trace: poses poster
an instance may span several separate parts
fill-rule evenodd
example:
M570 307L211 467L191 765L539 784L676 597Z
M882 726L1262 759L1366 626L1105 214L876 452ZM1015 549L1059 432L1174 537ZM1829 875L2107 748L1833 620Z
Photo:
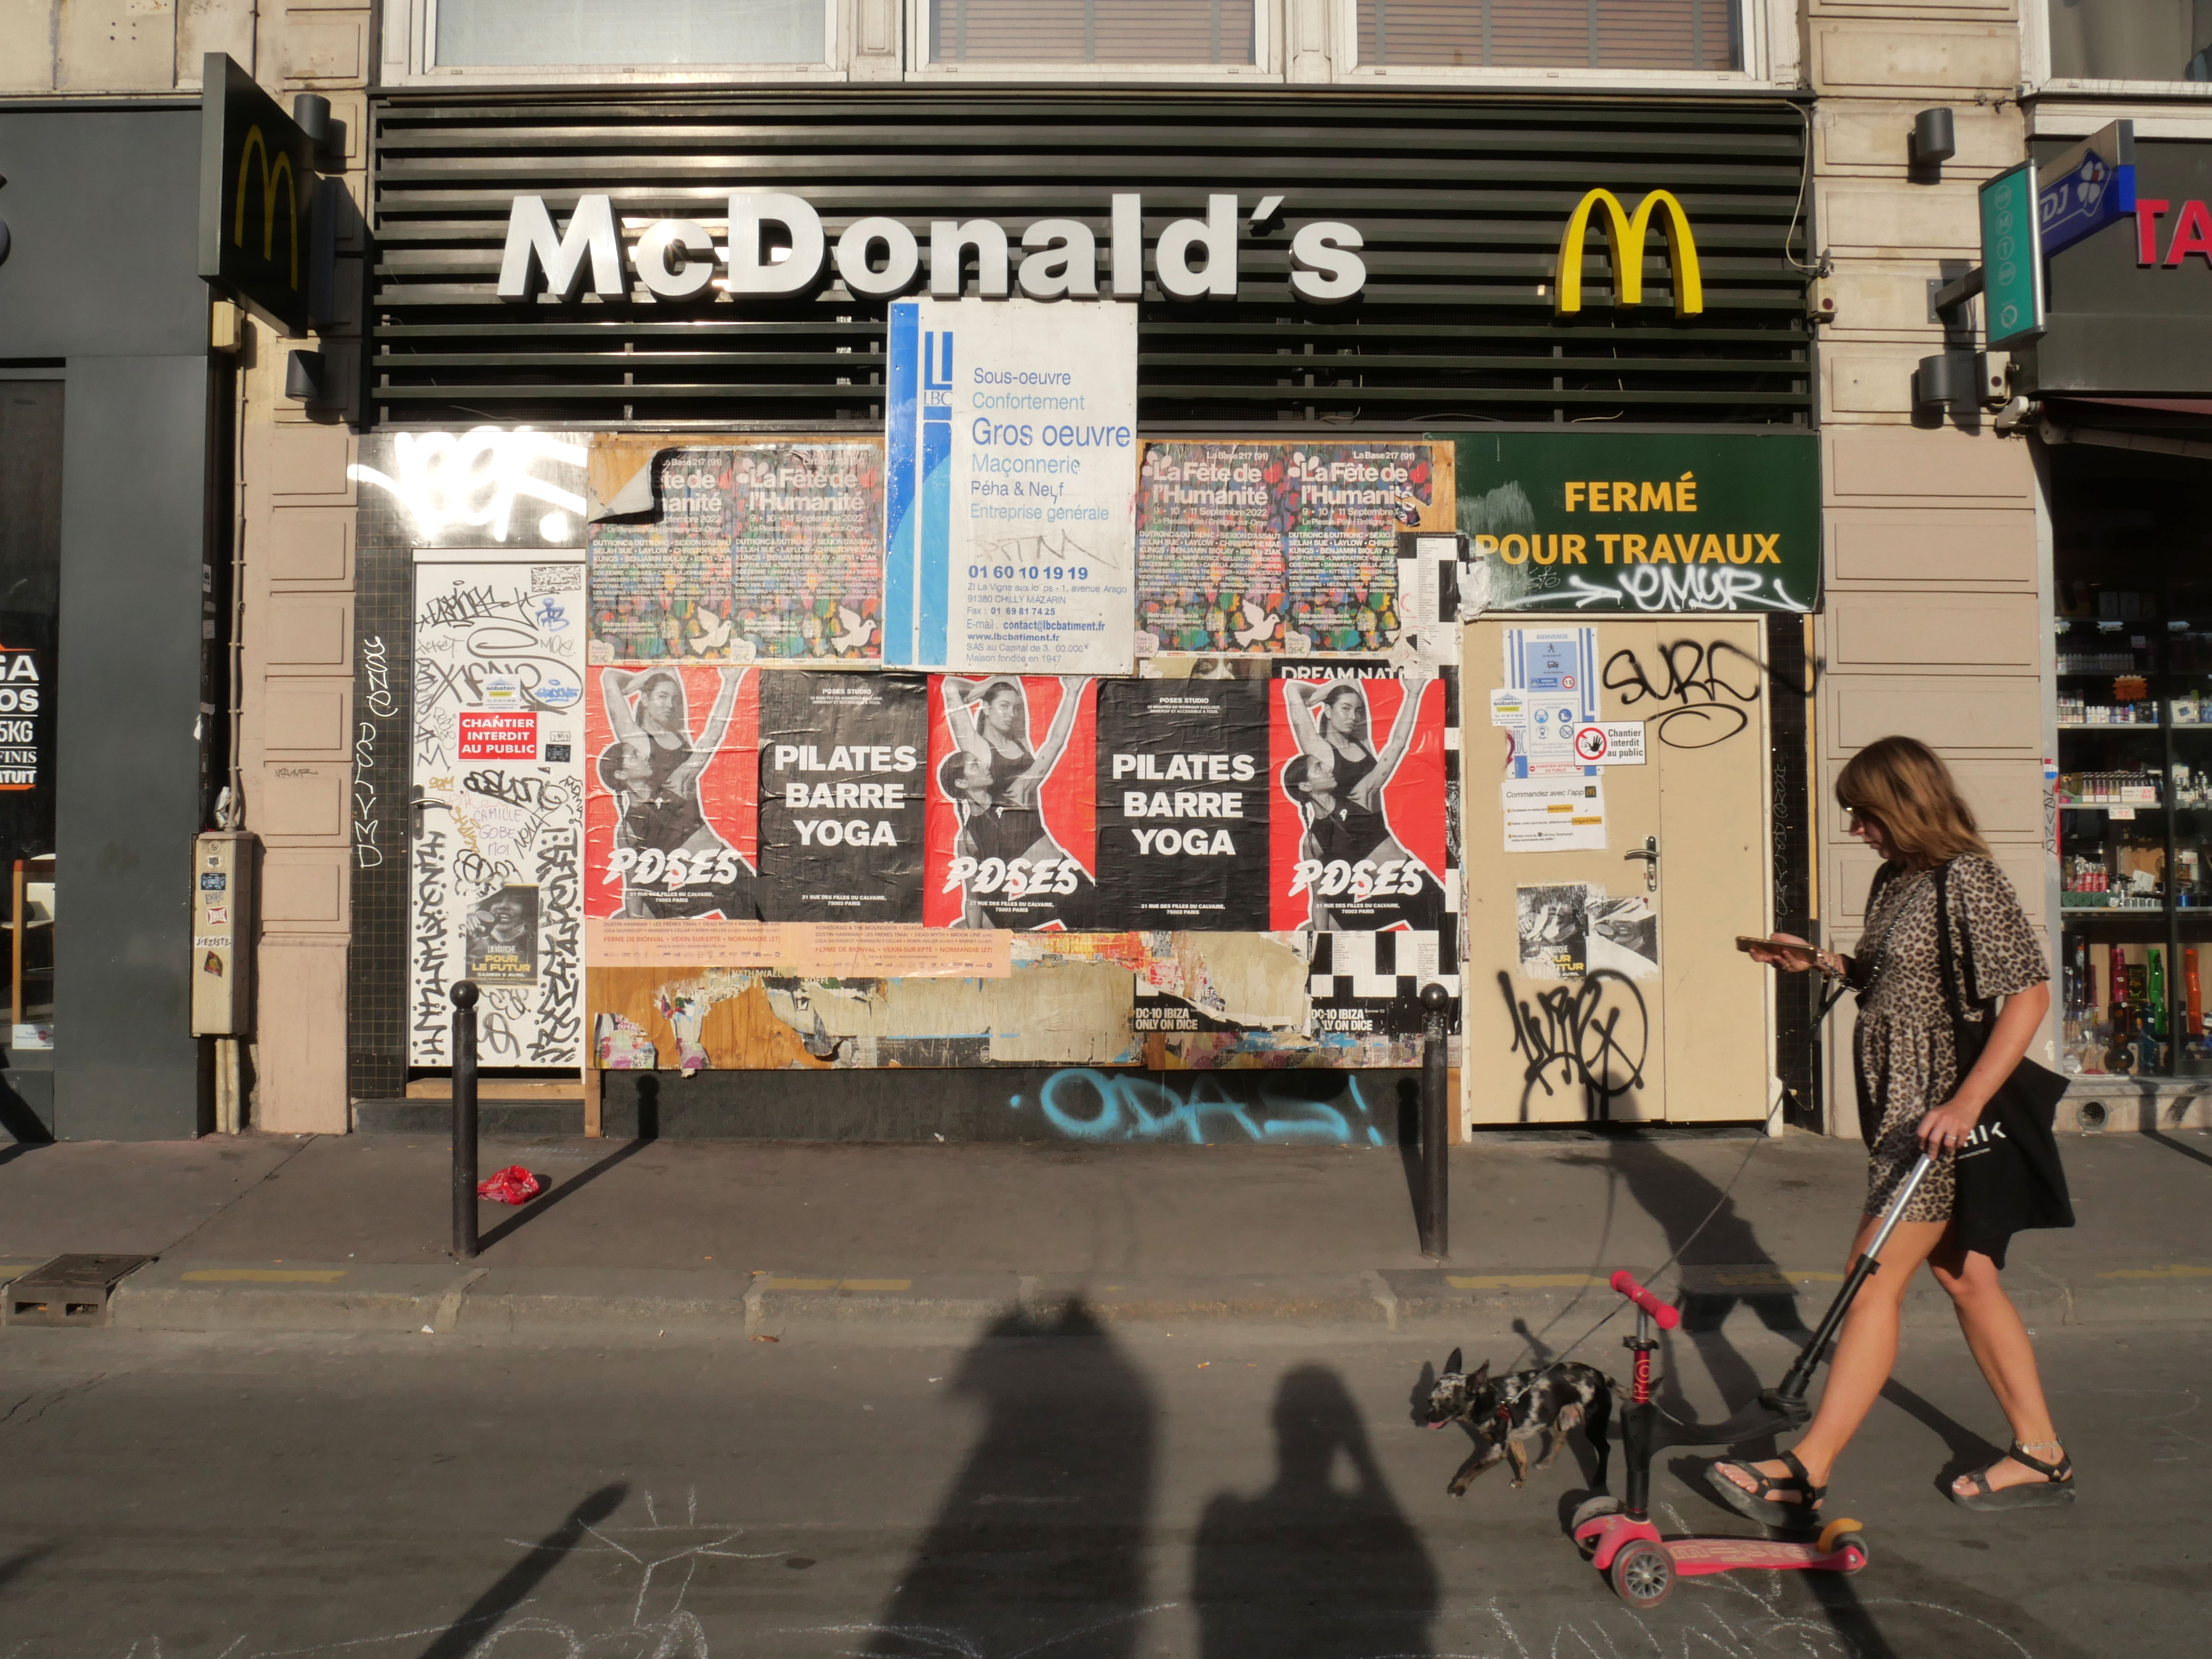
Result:
M585 724L592 787L587 825L587 914L594 917L753 920L757 913L758 814L757 765L761 671L749 668L628 668L594 669Z
M1100 685L1098 709L1097 836L1099 910L1103 926L1229 932L1269 928L1268 682L1193 678L1109 681Z
M760 698L759 915L763 921L920 923L922 919L922 865L929 715L927 680L917 674L780 672L763 675Z
M1024 932L1089 927L1097 909L1096 811L1097 681L1083 677L994 677L981 680L944 675L930 681L929 797L924 919L929 926L1006 928Z

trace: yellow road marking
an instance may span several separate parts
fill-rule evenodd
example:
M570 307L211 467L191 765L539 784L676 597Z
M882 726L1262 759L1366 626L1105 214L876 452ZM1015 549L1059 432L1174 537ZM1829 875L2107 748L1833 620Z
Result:
M2212 1267L2172 1264L2154 1268L2117 1270L2100 1273L2097 1276L2102 1279L2166 1279L2212 1278Z
M288 1269L225 1268L186 1271L180 1275L181 1280L193 1282L254 1282L283 1283L292 1282L331 1283L344 1277L349 1270L338 1269Z
M1560 1274L1447 1275L1446 1283L1454 1289L1471 1290L1563 1288L1581 1288L1607 1285L1609 1280L1584 1273Z

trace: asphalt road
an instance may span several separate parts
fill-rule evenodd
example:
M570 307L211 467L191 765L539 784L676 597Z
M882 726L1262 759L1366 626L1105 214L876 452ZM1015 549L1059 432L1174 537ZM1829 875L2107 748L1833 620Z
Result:
M2040 1349L2083 1486L2074 1510L1985 1518L1955 1510L1936 1488L2002 1425L1954 1335L1919 1333L1830 1501L1867 1523L1873 1564L1857 1577L1747 1574L1683 1582L1668 1604L1642 1615L1616 1601L1562 1535L1559 1517L1583 1489L1580 1446L1515 1492L1501 1465L1455 1502L1443 1490L1466 1443L1411 1425L1408 1395L1443 1344L1419 1338L1272 1330L1218 1322L1203 1329L1000 1337L945 1346L938 1330L848 1341L548 1343L444 1337L200 1337L117 1333L0 1332L0 1659L238 1659L311 1653L380 1659L880 1656L884 1659L1355 1659L1360 1656L2002 1659L2202 1654L2212 1593L2208 1328L2046 1331ZM1790 1348L1739 1309L1719 1335L1669 1357L1692 1407L1778 1369ZM1679 1476L1690 1454L1662 1455L1657 1510L1667 1530L1747 1531ZM1623 1375L1619 1321L1579 1354Z

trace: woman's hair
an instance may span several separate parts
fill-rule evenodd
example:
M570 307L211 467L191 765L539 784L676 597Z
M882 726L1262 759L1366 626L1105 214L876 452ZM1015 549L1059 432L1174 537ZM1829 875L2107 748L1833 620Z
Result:
M971 804L964 776L969 767L975 758L964 750L955 749L941 762L937 772L937 781L945 798L951 802Z
M1018 702L1024 701L1023 690L1011 680L1002 678L994 680L978 695L978 702L988 707L1002 693L1012 696Z
M1864 812L1880 823L1894 854L1911 865L1931 868L1967 852L1989 856L1974 817L1944 762L1924 744L1907 736L1889 736L1869 744L1848 762L1835 781L1838 801L1847 810Z

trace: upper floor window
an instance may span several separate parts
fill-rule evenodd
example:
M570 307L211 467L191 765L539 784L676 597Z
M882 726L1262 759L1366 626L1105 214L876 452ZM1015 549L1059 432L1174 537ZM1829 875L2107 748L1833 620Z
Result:
M1210 64L1249 65L1255 64L1257 46L1255 0L929 0L929 61L935 64Z
M551 6L540 0L432 0L433 63L441 67L617 67L820 64L827 57L826 11L822 0L566 0Z
M1739 0L1358 0L1358 58L1361 65L1383 66L1732 71L1745 66Z
M2212 82L2212 0L2048 0L2049 74L2056 80Z

